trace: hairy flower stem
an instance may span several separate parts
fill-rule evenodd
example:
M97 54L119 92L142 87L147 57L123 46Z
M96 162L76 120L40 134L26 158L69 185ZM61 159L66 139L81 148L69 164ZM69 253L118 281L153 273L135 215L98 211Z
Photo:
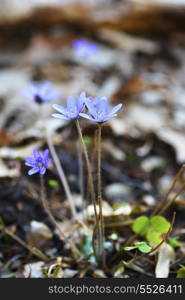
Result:
M82 131L80 126L79 121L80 120L76 119L76 124L79 137L81 143L85 158L87 167L88 175L88 182L90 189L91 196L94 208L95 218L95 224L93 238L93 248L95 256L97 257L97 253L95 245L95 234L98 227L98 217L96 205L96 200L94 188L93 178L92 173L92 169L88 154L86 146L83 138ZM98 233L98 238L99 236L99 231Z
M52 140L48 130L47 130L46 134L47 138L47 140L51 155L55 164L57 170L62 184L64 188L65 193L68 200L71 211L73 218L77 220L77 214L73 199L68 183L63 169L60 163L60 161L58 157L52 142Z
M87 215L85 211L85 203L84 198L85 200L84 182L84 176L83 155L83 151L82 147L81 142L79 143L78 141L77 147L78 153L78 157L79 173L79 177L80 175L79 181L80 193L82 197L82 204L83 216L84 222L87 218Z
M76 120L76 124L80 141L82 146L86 162L88 173L88 180L90 187L91 195L94 207L95 217L97 221L98 214L97 213L96 203L94 187L92 172L92 169L88 154L87 150L83 137L82 133L78 119Z
M98 125L97 147L98 155L98 161L97 180L97 184L98 200L99 210L100 228L100 238L99 251L100 263L105 264L105 260L104 245L104 228L103 211L102 194L101 187L102 189L101 176L101 130L101 125Z
M50 219L50 220L54 226L55 227L56 227L60 234L63 239L66 240L66 237L64 233L61 229L61 228L55 219L49 207L48 200L47 202L45 187L44 183L44 179L42 175L40 175L41 194L41 200L44 208Z
M74 243L72 239L67 237L63 231L62 230L52 213L51 211L47 200L45 187L44 182L44 178L41 174L40 176L41 194L41 200L44 208L50 219L50 220L54 226L58 231L62 239L66 241L70 244L71 250L75 259L77 259L79 256L79 252Z

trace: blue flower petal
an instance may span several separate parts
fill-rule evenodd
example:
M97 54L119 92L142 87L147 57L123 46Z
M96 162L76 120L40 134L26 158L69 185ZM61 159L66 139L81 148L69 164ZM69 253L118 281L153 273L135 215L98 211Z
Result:
M69 120L69 118L61 114L52 114L53 117L62 119L67 120Z
M81 113L83 111L87 97L86 98L86 94L87 93L83 92L82 93L81 92L77 101L77 108L79 113Z
M76 105L76 101L74 97L70 96L68 97L67 98L67 108L70 110L76 110L77 109Z
M46 168L45 167L41 167L39 171L40 174L43 175L45 174L46 170Z
M92 100L87 99L89 100L86 100L86 105L88 109L90 114L95 118L97 115L97 109L96 108L91 101Z
M26 157L25 160L25 165L32 167L36 166L35 165L35 160L34 159L30 157Z
M36 147L33 151L34 157L36 159L41 157L41 156L37 148Z
M57 104L53 104L52 107L59 112L65 115L67 110L66 109L65 107Z
M110 113L113 114L114 114L119 110L121 109L122 105L123 104L119 104L117 105L112 109Z
M32 175L39 172L39 167L35 167L33 168L28 171L28 175Z
M82 113L78 114L82 117L83 117L92 121L95 121L95 119L91 116L87 114Z
M48 159L49 151L50 150L46 149L43 151L43 157L44 159Z

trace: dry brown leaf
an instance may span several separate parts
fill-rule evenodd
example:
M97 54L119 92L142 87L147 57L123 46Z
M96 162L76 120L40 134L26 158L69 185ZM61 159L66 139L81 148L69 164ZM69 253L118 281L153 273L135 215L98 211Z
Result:
M160 247L158 253L158 258L156 267L155 272L156 278L168 278L170 270L170 264L175 258L175 252L173 248L169 244L165 243L163 243Z

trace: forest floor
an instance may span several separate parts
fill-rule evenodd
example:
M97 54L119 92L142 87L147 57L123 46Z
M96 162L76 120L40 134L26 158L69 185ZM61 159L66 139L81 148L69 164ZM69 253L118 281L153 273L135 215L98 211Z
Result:
M82 10L82 22L72 5L67 9L68 15L57 24L48 24L26 20L16 23L0 24L0 254L0 278L19 277L119 277L123 278L148 276L153 277L170 277L185 276L185 220L184 184L185 178L182 173L170 194L165 198L177 173L185 161L185 35L176 28L164 34L160 28L151 30L155 24L138 27L133 25L127 31L121 28L121 21L110 26L111 22L124 12L121 1L109 1L102 17L103 6L98 8L90 7L88 11ZM102 131L102 189L104 204L105 240L106 266L98 266L92 254L92 234L94 219L92 204L88 201L86 187L82 198L80 181L78 136L74 123L52 118L53 109L51 103L40 105L30 101L21 95L21 91L26 89L31 81L51 81L61 95L60 104L64 105L66 97L84 91L90 96L108 97L113 105L122 103L123 107L118 116L105 124ZM47 149L46 126L50 129L53 143L68 180L78 214L78 221L72 220L69 205L54 165L50 166L45 178L48 199L54 215L67 237L72 238L76 248L71 250L68 242L62 239L51 223L41 204L39 179L38 175L28 176L28 170L24 163L24 158L31 155L33 148ZM162 221L171 223L169 230L161 232L161 239L158 245L151 243L148 233L136 234L133 224L138 216L147 216L149 221L157 206L159 211L155 215L164 217ZM94 134L96 129L94 124L81 120L85 142L92 160L95 185L97 181L96 168L97 164ZM96 42L98 49L97 53L89 59L83 59L78 56L72 46L73 41L81 38ZM151 253L143 253L134 242L141 242L151 247ZM87 171L84 163L84 186L87 187ZM169 24L175 24L173 14L169 18ZM125 246L134 246L134 250L126 251ZM112 15L113 5L118 5ZM139 32L133 28L141 28ZM99 20L94 26L94 20ZM164 200L162 207L158 206ZM34 247L40 250L35 252Z

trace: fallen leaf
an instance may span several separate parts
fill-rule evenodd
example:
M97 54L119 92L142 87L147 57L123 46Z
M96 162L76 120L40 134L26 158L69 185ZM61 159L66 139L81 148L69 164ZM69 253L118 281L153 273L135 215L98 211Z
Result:
M156 278L168 278L170 270L170 264L175 258L175 253L173 247L168 244L164 242L164 243L160 246L158 254L158 258L156 267L155 272Z

